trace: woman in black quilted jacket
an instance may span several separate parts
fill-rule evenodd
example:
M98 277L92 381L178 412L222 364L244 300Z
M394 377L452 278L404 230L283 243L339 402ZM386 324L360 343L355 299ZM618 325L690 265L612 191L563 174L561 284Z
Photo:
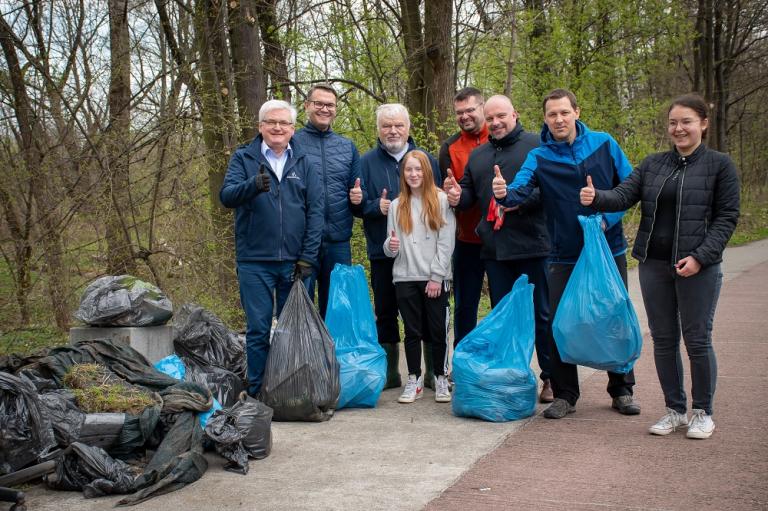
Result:
M681 426L688 426L686 437L698 439L709 438L714 430L712 402L715 390L717 369L711 334L715 309L722 281L721 263L723 251L736 226L739 214L739 183L735 166L728 155L710 149L703 143L708 127L708 106L700 96L688 93L673 100L668 111L667 133L673 145L670 151L649 155L626 180L612 190L594 190L590 176L580 194L581 203L601 211L621 211L641 201L641 220L632 255L640 261L639 270L640 284L654 346L654 358L668 413L649 429L651 434L668 435ZM689 423L682 365L679 348L681 333L688 353L692 386L692 415Z

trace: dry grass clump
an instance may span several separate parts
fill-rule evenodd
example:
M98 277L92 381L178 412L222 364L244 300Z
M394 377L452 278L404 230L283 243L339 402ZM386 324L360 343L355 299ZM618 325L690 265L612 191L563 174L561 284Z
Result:
M147 391L131 385L112 374L104 366L97 364L74 364L63 378L64 383L71 388L76 399L78 407L85 413L97 413L120 412L135 414L140 414L146 407L156 404L153 396Z

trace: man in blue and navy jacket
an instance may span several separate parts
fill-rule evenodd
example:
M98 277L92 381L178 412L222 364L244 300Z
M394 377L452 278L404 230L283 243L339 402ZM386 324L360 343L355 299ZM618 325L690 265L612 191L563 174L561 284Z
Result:
M631 165L615 140L607 133L590 131L579 119L580 110L573 92L563 89L555 89L543 99L544 123L541 135L541 145L531 151L510 185L500 176L493 180L493 190L498 203L508 207L519 206L536 188L540 191L547 217L547 223L552 245L548 275L551 317L555 317L560 300L583 246L583 234L577 216L594 214L591 209L580 204L579 193L589 175L597 188L611 189L627 177L632 171ZM575 411L575 404L579 397L577 366L562 362L553 337L550 321L549 335L552 385L555 400L544 413L546 418L558 419ZM612 407L624 415L640 414L640 408L633 400L634 372L624 374L608 372L608 391L612 398ZM605 236L625 285L627 285L626 252L627 247L621 223L623 212L604 215Z
M336 117L337 107L337 96L335 90L328 84L317 84L310 89L304 104L308 119L307 125L293 137L319 175L325 196L324 207L325 226L319 251L317 276L319 309L323 318L326 313L331 273L336 263L347 265L352 263L350 240L352 235L353 217L353 209L359 208L362 200L362 192L360 187L359 154L355 144L349 139L335 133L332 129L332 123ZM314 277L308 290L311 297L314 296Z
M248 369L248 393L255 397L260 390L268 353L274 303L273 292L277 298L277 315L281 312L295 278L301 278L306 285L316 264L323 228L323 189L320 176L292 140L297 111L288 102L271 100L264 103L259 112L259 135L249 144L239 147L231 157L220 193L220 200L225 207L235 208L235 232L237 268L241 300L247 319L246 342Z
M400 193L400 162L406 153L417 148L410 134L410 119L407 109L402 104L382 104L376 111L378 138L377 145L361 157L362 211L363 224L371 272L370 279L373 292L378 340L387 353L388 373L385 388L397 387L401 385L398 369L400 335L398 325L398 311L392 272L394 259L387 257L383 250L383 244L388 235L387 228L387 216L390 204ZM443 180L436 159L424 151L430 160L436 186L441 187ZM431 384L431 357L425 353L427 372L424 379L426 385ZM431 345L425 339L425 345Z

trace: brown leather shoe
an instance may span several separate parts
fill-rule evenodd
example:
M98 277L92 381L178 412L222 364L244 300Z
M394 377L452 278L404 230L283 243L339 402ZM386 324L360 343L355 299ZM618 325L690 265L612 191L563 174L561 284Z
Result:
M543 383L542 389L539 395L539 403L550 403L554 401L554 397L552 388L550 380L546 379Z

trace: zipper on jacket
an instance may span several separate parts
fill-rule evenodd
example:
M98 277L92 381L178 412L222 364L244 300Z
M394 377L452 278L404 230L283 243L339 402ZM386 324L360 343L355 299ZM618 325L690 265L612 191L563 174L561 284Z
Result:
M646 262L648 250L655 222L656 213L658 208L658 200L663 189L667 182L674 174L678 169L677 165L672 172L666 177L659 188L658 192L654 200L654 208L652 214L651 224L645 246L643 257L641 262Z
M327 137L320 137L320 141L322 165L323 178L324 192L324 220L326 224L328 222L329 214L328 210L329 206L328 195L327 170L326 166L325 145L325 141Z
M673 255L674 257L672 263L675 265L679 258L678 249L679 244L678 241L679 229L680 215L682 207L682 192L684 183L685 171L687 167L687 159L683 156L683 165L680 174L680 183L678 189L676 211L676 215L674 236Z

